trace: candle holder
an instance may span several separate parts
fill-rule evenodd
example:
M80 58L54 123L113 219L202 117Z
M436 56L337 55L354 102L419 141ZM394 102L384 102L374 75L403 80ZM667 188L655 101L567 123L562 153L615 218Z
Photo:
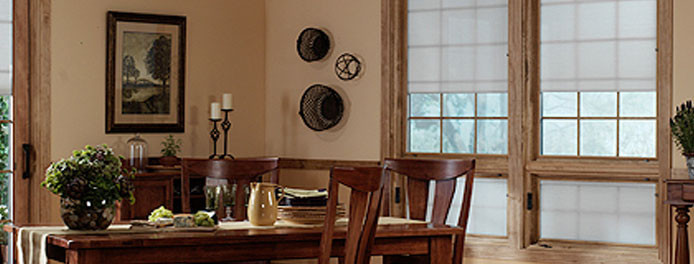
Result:
M228 157L232 159L232 160L235 159L233 155L229 154L227 150L228 143L229 131L231 127L231 123L229 120L229 113L233 111L233 109L222 109L225 115L224 121L220 124L224 132L224 149L223 147L224 152L222 153L225 153L220 156L221 159Z
M223 158L223 156L217 154L217 142L220 136L220 133L217 127L217 123L221 121L223 119L214 119L210 118L209 120L213 122L213 128L210 132L210 136L213 141L213 154L209 157L210 159L219 158Z

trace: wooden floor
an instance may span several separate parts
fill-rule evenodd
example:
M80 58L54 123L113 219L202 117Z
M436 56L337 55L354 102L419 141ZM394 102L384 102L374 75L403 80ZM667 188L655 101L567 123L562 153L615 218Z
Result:
M467 258L464 260L464 264L536 264L536 262L529 262L511 261L499 260L481 259L477 259ZM317 260L310 259L312 260L298 260L276 261L272 261L273 264L315 264ZM381 257L373 257L371 264L381 264ZM337 259L331 261L331 264L333 263L338 264Z

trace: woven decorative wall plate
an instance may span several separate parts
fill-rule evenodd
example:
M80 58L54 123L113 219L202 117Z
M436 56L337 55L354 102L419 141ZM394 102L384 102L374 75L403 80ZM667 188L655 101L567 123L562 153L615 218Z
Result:
M322 30L315 28L305 28L300 34L297 40L297 50L299 55L304 61L311 62L320 60L326 56L330 50L331 44L330 39L327 33Z
M315 131L323 131L332 128L338 124L342 118L344 113L344 103L342 97L332 88L319 84L315 84L306 89L301 99L300 106L300 110L299 114L302 118L306 126Z

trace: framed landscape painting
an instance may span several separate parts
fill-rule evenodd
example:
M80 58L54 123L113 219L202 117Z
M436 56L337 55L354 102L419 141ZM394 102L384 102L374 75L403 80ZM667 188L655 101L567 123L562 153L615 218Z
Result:
M115 12L107 12L107 65L106 88L106 133L139 132L184 132L184 92L186 29L186 18L181 16L171 16Z

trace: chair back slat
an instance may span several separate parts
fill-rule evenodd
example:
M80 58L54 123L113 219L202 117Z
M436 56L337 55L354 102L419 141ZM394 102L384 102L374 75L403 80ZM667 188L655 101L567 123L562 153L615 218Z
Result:
M246 194L245 190L252 181L260 180L261 176L270 173L270 181L277 184L279 179L278 173L279 165L278 158L274 157L268 158L264 157L262 158L239 158L234 160L224 159L211 159L183 158L181 161L182 168L181 173L182 184L181 185L182 207L183 212L189 213L191 211L190 204L190 175L198 175L212 178L223 179L227 179L229 184L235 183L237 187L235 198L236 203L234 207L233 214L234 219L239 220L246 220Z
M409 215L410 219L420 220L424 221L426 217L427 209L427 201L429 194L429 184L428 180L423 180L407 177L407 201L409 205Z
M475 160L435 159L385 159L384 164L389 172L394 172L407 177L407 203L410 219L424 220L426 216L429 187L429 181L433 179L436 183L431 222L438 224L443 224L451 212L451 208L457 183L457 178L465 176L465 184L458 226L466 229L471 204L475 164ZM457 236L454 249L454 263L463 263L463 248L465 236ZM384 258L384 263L389 263L388 258Z
M368 263L370 256L370 248L373 243L382 197L385 174L383 167L368 167L346 168L336 167L331 170L327 213L321 240L318 264L328 264L331 255L332 243L337 208L339 184L342 184L351 188L347 232L344 250L344 263L351 264L357 264Z
M431 222L438 224L445 224L446 218L448 215L450 210L450 206L453 200L456 183L456 179L446 180L436 181L435 189L434 204L432 214Z

